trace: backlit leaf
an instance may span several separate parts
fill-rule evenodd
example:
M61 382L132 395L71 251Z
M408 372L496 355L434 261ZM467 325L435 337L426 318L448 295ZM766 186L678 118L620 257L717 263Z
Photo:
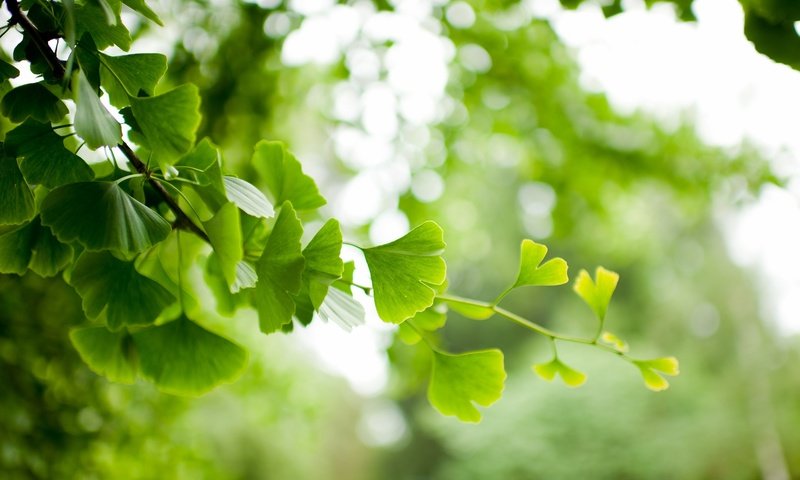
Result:
M33 218L36 212L33 194L22 173L14 156L8 154L3 147L0 157L0 225L21 224Z
M95 149L104 146L112 147L120 144L122 139L121 126L108 111L101 102L96 91L90 84L85 75L81 73L78 77L78 82L74 128L77 134L86 141L88 148Z
M377 312L385 322L400 323L432 305L436 293L433 287L441 285L446 279L446 266L442 256L445 246L442 229L436 223L428 221L424 223L399 239L383 245L363 250L371 275Z
M296 210L314 209L325 205L326 201L319 193L317 186L312 178L304 174L300 162L285 147L281 142L260 141L256 146L252 162L254 167L266 183L272 202L276 205L281 204L285 201L290 201Z
M213 218L203 223L204 227L216 254L224 277L230 286L235 285L237 278L237 265L243 258L242 236L240 226L240 219L239 210L234 203L227 203L217 211Z
M464 422L479 422L482 416L475 405L489 406L501 397L506 377L502 352L498 350L485 350L454 355L440 352L433 352L433 364L428 392L428 397L431 404L444 415L453 416Z
M666 390L669 386L669 382L660 374L675 376L679 374L679 361L674 357L664 357L650 360L636 360L632 362L638 367L646 385L650 390L657 391Z
M243 211L249 215L256 217L267 218L274 216L273 206L267 199L263 193L250 183L236 177L229 176L225 176L223 180L226 193L229 200L234 203Z
M617 273L607 270L602 267L597 267L594 282L586 270L581 270L575 282L573 289L589 306L594 312L598 319L603 320L605 317L608 305L617 285L619 278Z
M132 337L126 332L112 332L101 326L79 327L70 331L70 338L73 345L89 368L96 373L105 377L112 381L127 384L131 384L135 382L137 374L136 356Z
M0 273L13 273L22 275L29 269L41 276L46 277L53 276L61 270L72 260L73 252L71 247L58 241L49 228L42 226L38 217L31 222L0 235Z
M101 83L109 95L110 103L119 108L129 105L129 97L140 97L140 92L144 92L145 96L152 96L155 92L155 87L166 71L167 67L167 60L165 56L160 54L135 54L119 56L112 56L100 53L101 65L100 71Z
M30 117L40 122L59 122L69 111L64 103L41 83L32 83L19 86L4 95L0 104L0 112L14 123L20 123Z
M578 387L585 383L587 377L584 373L572 368L560 361L559 357L555 357L550 362L543 364L537 364L532 367L535 373L547 381L552 381L555 377L557 373L566 385L573 387Z
M528 239L524 239L521 245L520 264L519 272L513 287L526 286L552 286L565 284L568 280L567 271L568 267L566 262L561 258L553 258L542 264L542 262L548 250L546 246L537 243Z
M338 220L329 219L315 235L302 252L305 262L304 278L309 284L309 292L311 301L315 309L319 309L328 291L329 284L341 277L343 270L343 263L339 255L342 247L342 235Z
M149 7L144 0L121 0L125 5L144 16L146 18L152 21L161 26L164 26L161 20L155 12L151 9Z

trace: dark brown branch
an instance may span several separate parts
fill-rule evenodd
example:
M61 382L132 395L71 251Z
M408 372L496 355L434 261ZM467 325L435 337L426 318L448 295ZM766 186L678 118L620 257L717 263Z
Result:
M153 178L145 165L126 142L122 141L118 147L134 167L138 173L144 174L150 184L176 216L176 226L191 231L207 242L211 243L206 233L191 220L165 188L157 179ZM49 46L41 33L20 9L18 0L4 0L11 15L11 22L19 24L44 57L58 80L63 79L66 72L64 66L55 53Z

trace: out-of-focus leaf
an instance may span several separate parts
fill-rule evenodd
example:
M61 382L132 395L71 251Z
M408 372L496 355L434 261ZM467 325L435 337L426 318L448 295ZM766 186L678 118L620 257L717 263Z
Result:
M38 217L31 222L0 235L0 273L13 273L21 275L29 269L41 276L48 277L55 275L72 260L73 250L70 246L59 242L48 228L41 225Z
M22 173L14 156L8 154L3 147L0 157L0 225L19 224L32 220L36 213L36 207L33 194Z
M573 289L589 306L593 311L599 320L604 320L609 303L617 285L619 277L617 273L607 270L602 267L597 267L594 282L586 270L581 270L575 282Z
M679 361L674 357L665 357L649 360L637 360L633 362L639 369L647 388L654 391L661 391L666 390L669 386L668 382L659 372L666 375L675 376L679 374Z
M552 381L555 377L557 373L566 385L573 387L578 387L585 383L587 378L586 374L566 365L558 357L554 357L550 362L542 364L537 364L532 367L534 372L542 378L548 381Z
M501 397L506 377L502 352L498 350L483 350L454 355L433 351L433 363L428 393L429 402L444 415L457 417L461 421L478 423L482 417L475 404L488 407Z
M132 338L126 331L112 332L101 326L90 326L73 329L69 334L73 345L89 368L96 373L118 383L131 384L135 382L137 375L137 361Z

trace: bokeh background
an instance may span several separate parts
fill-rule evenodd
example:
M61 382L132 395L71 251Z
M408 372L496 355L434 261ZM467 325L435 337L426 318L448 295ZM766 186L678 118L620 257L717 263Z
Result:
M548 357L547 343L499 319L476 323L451 312L442 339L452 351L502 346L509 376L503 399L485 412L480 425L461 424L434 411L425 398L427 371L422 351L394 340L392 329L374 319L349 334L319 321L290 335L259 336L251 313L207 320L251 349L251 364L241 379L196 400L165 395L146 384L115 386L88 370L69 343L68 330L83 321L78 296L60 280L0 275L0 478L157 479L502 479L614 478L701 479L800 478L798 311L800 215L796 194L800 74L758 55L741 34L742 14L736 0L696 0L697 23L680 23L675 5L624 1L625 12L606 21L598 5L588 2L572 12L549 0L368 0L149 1L168 26L161 28L126 18L136 36L134 51L167 53L171 61L166 84L197 83L203 95L201 132L223 148L227 168L247 178L252 146L262 138L286 141L330 201L323 213L341 218L347 238L364 243L384 243L429 218L445 227L450 291L480 299L493 299L516 274L520 239L532 237L569 261L572 272L601 265L621 273L621 282L610 307L608 327L629 341L638 357L675 354L683 370L666 393L646 391L636 371L605 353L565 347L563 356L590 376L579 390L538 379L529 366ZM566 287L515 291L503 305L548 327L578 334L594 331L589 309Z

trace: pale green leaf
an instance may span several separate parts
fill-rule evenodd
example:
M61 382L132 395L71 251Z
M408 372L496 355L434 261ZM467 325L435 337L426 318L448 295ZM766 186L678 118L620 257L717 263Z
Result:
M250 183L237 177L225 176L223 179L224 186L228 199L239 207L243 211L249 215L262 218L268 218L274 216L274 210L272 205L263 193Z
M338 220L329 219L315 235L302 252L305 259L305 266L304 277L309 284L309 293L312 304L318 311L328 291L328 286L334 281L340 278L343 272L343 263L340 257L342 242L342 235Z
M233 286L237 279L237 265L243 258L242 233L241 234L239 209L232 203L227 203L217 211L213 218L203 223L206 232L217 256L223 275L229 286Z
M585 301L594 312L598 319L602 321L605 317L609 303L617 285L620 276L617 273L607 270L602 267L597 267L594 282L586 270L581 270L578 275L573 288L576 293Z
M669 382L660 374L675 376L679 374L679 361L674 357L663 357L661 358L646 360L634 360L633 363L638 367L646 385L650 390L657 391L661 391L666 390L669 386Z
M91 180L94 175L90 166L80 157L72 152L63 145L64 138L57 134L50 125L42 123L29 119L8 133L6 139L6 148L8 152L22 158L20 169L27 180L31 184L39 184L52 188L66 184Z
M246 261L241 261L236 264L236 269L235 273L236 279L234 283L231 287L231 292L235 293L245 289L253 288L256 286L258 277L255 268Z
M107 182L83 182L61 186L50 192L45 199L41 208L42 223L50 227L59 240L65 243L77 241L88 250L113 250L126 255L131 255L142 251L164 239L171 230L170 224L156 212L136 200L125 192L117 183Z
M175 297L161 285L137 272L133 262L123 261L106 252L84 252L77 261L70 277L69 282L82 298L83 309L89 319L104 318L109 329L116 331L126 326L139 326L152 324L166 307L175 302Z
M485 350L454 355L440 352L433 352L433 364L428 392L429 401L442 415L453 416L464 422L479 422L482 417L475 404L488 407L501 397L506 377L502 352L498 350Z
M442 256L445 246L442 229L436 223L428 221L419 226L398 240L379 246L363 250L371 275L377 312L385 322L400 323L432 305L436 292L432 286L440 286L446 280L446 266Z
M418 313L413 317L400 324L398 331L398 336L400 340L409 345L413 345L422 340L420 332L434 332L444 327L447 319L447 308L445 303L438 303L421 312Z
M544 364L537 364L532 367L534 372L542 378L548 381L552 381L555 377L557 373L566 385L573 387L578 387L585 383L587 375L563 363L556 357L549 362Z
M167 67L167 60L165 56L160 54L134 54L119 56L112 56L100 53L101 65L100 72L101 83L109 95L110 103L118 108L122 108L130 104L129 97L140 97L140 92L144 92L145 96L152 96L155 92L155 87L166 71Z
M101 102L96 91L90 84L85 75L81 72L77 77L77 88L76 109L74 127L77 134L84 139L89 148L94 149L104 146L114 147L122 142L121 126L108 111Z
M6 152L3 147L0 158L0 225L19 224L32 220L36 213L36 208L32 191L19 168L16 158Z
M259 315L260 328L265 334L279 330L284 324L290 323L295 310L295 304L292 295L297 295L301 287L305 261L302 255L300 241L302 234L302 226L290 203L285 203L281 209L262 255L256 266L258 278L254 294L254 304Z
M199 112L200 98L197 87L188 83L157 96L130 98L131 110L141 131L146 138L147 146L163 171L191 149L195 145L196 131L200 123L201 117Z
M330 289L318 309L320 318L324 321L330 321L336 324L348 332L353 328L364 324L365 320L365 312L363 306L351 296L338 289Z
M185 317L181 318L163 325L148 328L133 334L134 341L139 357L139 365L142 376L151 381L162 391L173 394L194 396L202 394L223 383L231 383L242 373L247 363L247 352L234 342L207 330Z
M450 309L469 319L478 320L485 320L493 316L495 312L493 305L486 302L479 302L448 295L448 296L441 298L449 305Z
M69 111L64 103L41 83L31 83L14 88L3 96L0 106L0 112L14 123L20 123L30 117L40 122L59 122Z
M285 147L281 142L260 141L256 146L252 164L267 185L272 202L276 205L281 204L286 201L290 201L296 210L305 210L318 208L325 205L326 201L319 193L317 186L312 178L304 174L300 163Z
M155 12L151 9L149 7L144 0L122 0L122 4L123 3L130 8L143 16L161 26L164 26L161 20Z
M524 239L521 245L520 266L518 275L513 287L526 286L552 286L565 284L568 280L567 271L568 267L566 262L561 258L553 258L542 264L542 262L548 250L546 246L537 243L528 239Z
M131 384L135 382L137 374L136 355L132 337L126 332L112 332L101 326L79 327L70 331L70 338L73 345L83 360L92 371L107 378L112 381L127 384Z

